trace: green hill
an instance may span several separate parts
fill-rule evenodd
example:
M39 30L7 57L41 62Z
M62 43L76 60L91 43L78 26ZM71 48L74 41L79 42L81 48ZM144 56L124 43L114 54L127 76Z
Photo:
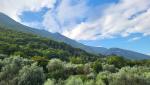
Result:
M150 60L143 60L135 61L124 59L123 57L113 56L103 57L105 56L99 55L99 56L88 53L86 51L76 48L73 47L67 44L61 42L57 42L48 38L43 37L36 35L28 33L21 32L6 28L0 27L0 85L150 85Z
M18 32L13 30L2 28L0 28L0 54L13 55L19 55L26 58L31 58L35 56L39 56L49 58L59 58L63 60L67 60L72 57L78 57L83 58L81 59L85 61L88 60L96 60L94 59L101 57L91 54L88 53L83 50L76 48L74 48L62 42L57 42L50 39L45 38L35 35L26 33Z
M2 13L0 13L0 27L1 27L17 31L19 32L28 33L34 34L40 36L47 38L49 38L58 42L63 42L75 48L79 48L89 53L98 55L101 54L106 55L106 56L114 54L120 56L124 57L125 58L135 60L150 59L150 56L148 55L147 55L140 53L128 50L129 49L124 50L126 49L115 48L111 48L109 49L102 47L95 47L84 45L76 41L66 37L58 33L53 33L43 30L41 30L29 27L21 24L15 21L6 15Z

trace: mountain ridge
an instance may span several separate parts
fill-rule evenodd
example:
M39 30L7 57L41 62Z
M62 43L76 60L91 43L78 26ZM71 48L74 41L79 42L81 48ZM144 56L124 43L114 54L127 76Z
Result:
M140 53L136 52L123 49L117 48L109 48L109 49L102 47L94 47L85 45L80 43L76 41L66 37L67 36L64 36L59 33L53 33L43 30L33 28L23 25L18 22L15 21L6 15L2 13L0 13L0 26L11 29L18 31L29 33L35 34L43 37L50 38L54 40L59 42L63 42L72 46L73 47L82 49L90 53L96 54L99 55L101 54L106 55L110 55L114 54L117 55L122 56L129 59L150 59L150 56Z

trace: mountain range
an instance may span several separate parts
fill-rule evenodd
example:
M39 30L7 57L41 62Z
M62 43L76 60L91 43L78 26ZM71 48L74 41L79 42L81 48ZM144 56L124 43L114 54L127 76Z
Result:
M139 60L140 59L150 59L150 56L140 53L128 50L117 48L109 48L109 49L102 47L94 47L85 45L80 43L76 41L71 39L64 36L59 33L52 33L45 30L42 30L33 28L23 25L18 22L15 21L6 15L2 13L0 13L0 26L6 28L11 29L16 31L20 31L22 32L35 34L43 37L49 38L56 41L61 42L63 42L67 44L73 46L71 47L79 48L86 51L87 52L92 53L98 55L113 55L111 54L115 55L122 56L129 59Z

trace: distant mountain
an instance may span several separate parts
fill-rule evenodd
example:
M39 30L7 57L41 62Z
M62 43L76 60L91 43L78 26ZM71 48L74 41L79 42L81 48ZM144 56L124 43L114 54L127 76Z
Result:
M80 48L90 53L96 54L111 55L113 54L125 57L129 59L150 59L150 56L135 52L127 50L116 48L111 48L109 49L101 47L95 47L84 45L80 43L79 43L76 41L68 38L58 33L51 33L47 31L43 30L36 29L29 27L23 25L15 21L9 17L2 13L0 13L0 26L3 27L11 29L18 31L29 33L35 34L37 35L41 35L39 36L50 38L56 41L63 42L72 46L76 48Z
M110 48L110 50L109 48L105 54L106 55L110 55L114 54L120 56L124 56L129 59L139 60L142 59L150 59L150 56L139 53L127 50L118 48Z

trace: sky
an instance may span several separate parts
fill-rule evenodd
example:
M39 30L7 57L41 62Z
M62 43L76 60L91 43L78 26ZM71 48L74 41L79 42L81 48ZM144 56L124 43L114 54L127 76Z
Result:
M53 33L58 32L65 36L75 40L81 43L91 46L101 47L105 47L109 48L116 47L135 51L150 55L150 23L149 25L150 19L150 0L0 0L0 12L4 13L13 19L25 25L35 28L39 29L43 29Z

